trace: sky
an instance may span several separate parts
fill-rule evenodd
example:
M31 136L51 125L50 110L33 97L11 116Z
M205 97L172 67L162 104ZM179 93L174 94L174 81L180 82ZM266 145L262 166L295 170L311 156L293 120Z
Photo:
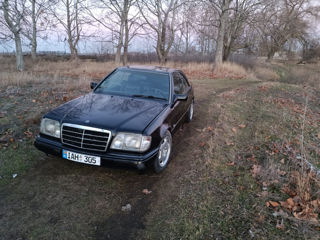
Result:
M65 40L65 35L63 30L61 28L60 33L56 31L48 31L47 39L38 38L38 46L37 51L40 52L53 52L70 53L68 44ZM81 40L78 45L78 49L80 54L96 53L114 53L115 49L111 43L103 42L98 40L98 38L86 38ZM129 48L129 52L154 52L155 41L149 37L145 36L137 36L131 41ZM11 53L15 52L15 46L14 41L8 41L6 42L0 42L0 53ZM315 36L320 37L320 23L319 19L313 22L311 30ZM23 52L30 52L30 42L23 38ZM103 35L107 36L108 33L103 34L104 30L98 28L99 35L100 40L102 39ZM95 31L89 26L86 32ZM314 0L314 4L319 4L320 0Z
M48 51L66 53L70 53L69 48L67 41L63 41L56 36L52 35L46 40L38 38L38 44L37 51L40 52ZM107 53L105 52L111 53L115 50L111 43L105 43L91 39L80 40L78 47L79 49L79 53L83 54L92 53ZM129 52L150 52L154 51L153 44L154 46L153 40L145 37L135 37L132 41L129 47ZM0 53L10 53L15 52L15 48L14 41L8 41L8 42L0 44ZM24 39L23 42L23 52L30 52L29 42Z

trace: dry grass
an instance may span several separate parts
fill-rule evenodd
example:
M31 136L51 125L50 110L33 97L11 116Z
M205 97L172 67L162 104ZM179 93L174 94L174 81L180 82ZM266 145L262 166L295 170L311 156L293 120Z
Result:
M66 76L77 77L82 75L86 75L93 78L101 78L111 71L117 67L122 66L117 64L113 62L105 62L85 61L80 60L76 61L71 61L55 62L45 61L39 63L33 67L33 71L38 72L45 72L54 73L58 72ZM186 73L189 77L194 78L204 76L211 77L213 70L213 65L209 63L199 63L193 62L187 63L173 62L169 62L164 66L171 68L176 68L180 69ZM155 66L159 66L159 62L146 63L142 63L132 62L127 65L135 66L138 65Z
M319 65L311 64L306 66L302 65L297 65L293 67L290 68L288 74L287 78L287 82L289 82L297 84L303 84L307 83L310 86L320 89ZM316 70L317 74L314 74Z
M34 80L34 78L33 74L31 74L24 72L0 72L0 77L1 81L0 82L0 86L2 87L10 85L20 86L22 82L24 83L28 83Z
M241 79L243 78L247 78L249 75L245 69L245 68L235 63L227 62L215 66L214 70L214 74L219 78L237 78Z
M255 67L254 72L257 78L260 79L268 81L278 81L280 78L278 74L272 69L266 67L262 67L258 66L259 67Z
M75 89L75 88L83 90L88 89L91 81L99 81L114 69L120 66L112 62L99 62L87 60L67 61L51 61L39 59L37 63L32 63L31 59L25 59L26 70L22 72L15 70L15 63L12 58L7 58L1 57L0 60L1 69L0 76L0 88L7 89L8 86L20 87L29 84L46 84L46 86L53 90L58 89L62 91L69 91ZM209 79L213 78L213 66L209 63L187 63L167 62L166 67L182 69L181 70L185 72L189 79L193 80L200 79ZM158 62L149 63L145 64L132 62L128 65L145 65L158 66Z
M35 64L30 59L26 59L25 63L26 69L24 72L19 72L15 70L15 64L14 59L1 57L0 59L0 63L2 71L0 73L0 86L5 87L9 85L20 86L29 83L34 83L49 82L49 84L54 83L62 83L69 85L79 85L79 80L87 86L87 83L93 80L100 80L114 69L120 66L112 62L98 62L90 60L64 61L52 61L39 59ZM192 62L188 63L174 62L168 62L165 67L181 69L191 80L204 79L230 78L234 79L239 78L244 78L248 76L246 70L241 66L234 63L225 63L213 70L213 65L210 63L200 63ZM159 66L159 63L155 62L149 63L137 63L133 62L128 65L144 65ZM65 78L68 78L67 83Z
M32 72L48 73L52 74L54 73L58 73L65 76L72 77L78 77L84 75L89 76L93 78L100 78L104 76L118 66L113 62L101 62L85 61L79 60L77 61L57 61L59 62L44 61L40 62L32 67Z

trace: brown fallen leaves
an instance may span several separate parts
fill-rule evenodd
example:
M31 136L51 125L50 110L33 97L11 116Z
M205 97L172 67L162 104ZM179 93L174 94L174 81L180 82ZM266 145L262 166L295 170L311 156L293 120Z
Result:
M268 201L266 204L267 207L271 207L269 206L275 207L279 207L280 205L278 202L274 201Z
M28 129L28 130L24 132L24 135L29 138L33 137L33 133Z
M318 211L319 211L320 203L320 199L316 199L318 200L314 200L306 204L300 203L297 206L302 208L302 211L299 211L293 212L293 215L298 219L303 220L307 220L318 223L318 213L315 212Z
M281 191L284 193L285 193L291 197L293 197L297 195L297 193L293 190L286 184L282 187Z
M152 193L152 191L150 191L147 189L143 189L142 192L143 194L148 195Z
M256 164L255 163L252 167L251 172L253 176L254 177L258 177L256 176L260 173L261 169L261 166Z
M235 162L234 161L226 163L227 166L234 166L235 164Z
M213 131L213 127L212 126L208 126L207 129L210 133L211 132Z
M226 139L226 144L227 146L231 146L235 144L231 142L227 140Z
M259 91L264 92L268 91L270 89L266 86L260 86L258 87Z
M283 219L279 220L277 222L276 228L282 230L286 229L285 228L285 226L283 220Z
M280 176L284 176L288 173L284 171L283 171L279 171L279 174Z
M318 214L320 207L320 198L309 202L303 202L298 195L293 198L289 198L285 201L280 201L280 203L275 201L267 201L266 204L267 207L279 208L280 206L293 214L293 215L296 219L309 221L317 224L319 223Z

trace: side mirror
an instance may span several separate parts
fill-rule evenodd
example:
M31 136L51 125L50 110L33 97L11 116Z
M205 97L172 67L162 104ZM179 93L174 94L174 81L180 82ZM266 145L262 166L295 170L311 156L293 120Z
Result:
M188 96L187 94L176 94L175 96L175 100L178 101L183 101L187 100Z
M93 89L99 84L95 82L91 82L90 84L90 88Z
M173 102L172 100L171 108L173 108L177 101L186 101L188 99L188 95L186 94L175 94L173 97Z

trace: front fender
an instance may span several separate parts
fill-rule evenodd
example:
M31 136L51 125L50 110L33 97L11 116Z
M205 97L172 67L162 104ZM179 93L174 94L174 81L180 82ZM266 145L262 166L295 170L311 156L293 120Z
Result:
M167 124L163 124L160 128L160 137L163 138L166 131L169 130L170 133L171 131L170 130L170 126Z

